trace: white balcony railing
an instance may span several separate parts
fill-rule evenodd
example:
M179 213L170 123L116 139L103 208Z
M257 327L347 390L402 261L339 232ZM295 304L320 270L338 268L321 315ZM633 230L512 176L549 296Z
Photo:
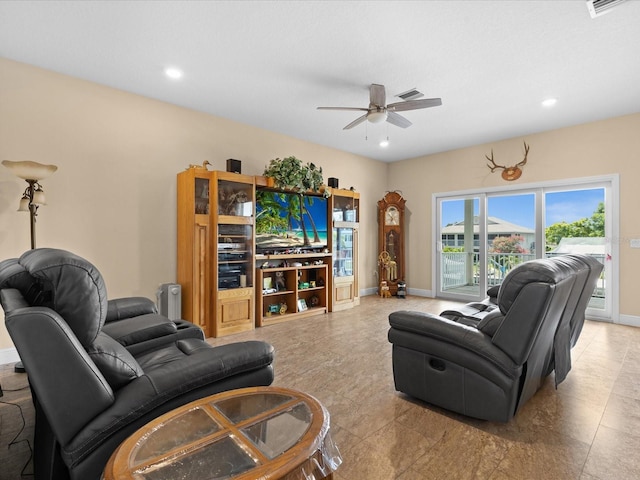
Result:
M445 291L467 286L479 286L479 253L469 252L441 252L442 259L441 288ZM501 284L505 277L515 266L535 258L535 254L497 253L489 253L487 259L487 287ZM605 294L603 272L593 294L593 298L603 298ZM604 264L604 255L591 255Z

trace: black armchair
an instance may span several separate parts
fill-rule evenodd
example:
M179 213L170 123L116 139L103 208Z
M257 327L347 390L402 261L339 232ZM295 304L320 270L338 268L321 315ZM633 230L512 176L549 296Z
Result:
M63 250L35 249L18 258L0 262L0 301L5 311L6 326L27 371L36 409L34 461L36 479L98 479L110 455L121 442L137 429L163 413L196 399L230 389L271 384L273 380L273 347L265 342L251 341L212 347L199 336L160 335L164 339L157 343L148 332L140 338L150 342L140 351L127 349L105 332L103 327L109 310L104 282L96 268L84 259Z
M570 350L577 342L585 320L585 311L590 300L604 266L594 257L581 254L569 254L555 257L554 261L564 264L574 272L575 278L575 284L570 296L566 300L566 304L562 319L558 326L554 339L554 353L547 368L547 375L555 369L555 377L556 385L563 381L571 368ZM498 309L498 295L502 285L496 285L487 291L488 297L481 302L473 302L462 306L455 310L446 310L440 313L440 316L467 325L477 327L481 321L487 318L484 323L488 323L492 318L501 317L502 313Z
M573 256L529 261L518 266L507 275L498 292L497 307L486 313L486 308L480 307L477 320L472 317L470 309L452 319L421 312L400 311L390 314L389 340L393 345L392 362L396 389L419 399L468 416L487 420L508 421L540 387L546 377L556 368L556 383L562 380L570 368L570 351L573 331L578 334L584 320L584 310L595 285L592 275L598 276L601 268L590 262L588 269L582 258Z

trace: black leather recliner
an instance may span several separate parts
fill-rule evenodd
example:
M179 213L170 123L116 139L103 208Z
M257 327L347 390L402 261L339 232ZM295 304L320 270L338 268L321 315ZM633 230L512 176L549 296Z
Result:
M135 338L127 348L107 334L103 328L109 307L104 282L96 268L84 259L63 250L35 249L18 258L0 262L0 301L5 311L6 326L27 371L36 409L34 464L36 479L60 480L65 478L91 480L99 478L108 459L120 443L136 430L158 416L196 399L230 389L271 384L273 380L273 347L266 342L250 341L212 347L192 332L163 335L160 342L148 331ZM121 316L111 321L129 321ZM139 344L150 341L138 351ZM130 334L135 337L136 331L130 328Z
M471 309L462 309L464 313L452 319L421 312L400 311L390 314L389 340L393 345L393 372L396 389L409 395L450 410L479 419L509 421L527 400L535 394L551 371L556 370L556 385L565 377L570 368L570 349L577 339L584 320L584 311L603 265L576 255L525 262L509 272L499 289L496 308L488 313L480 307L477 321L470 315Z
M563 319L559 324L554 340L554 352L547 370L548 375L555 369L555 378L556 386L564 380L571 367L570 350L577 342L585 320L585 311L590 300L604 266L594 257L581 254L568 254L556 257L557 262L566 263L575 273L575 284L571 294L566 303ZM441 312L439 316L467 325L477 327L481 320L486 324L503 315L498 308L497 296L499 292L500 285L491 287L487 292L488 298L480 302L473 302L462 306L455 310L451 309Z

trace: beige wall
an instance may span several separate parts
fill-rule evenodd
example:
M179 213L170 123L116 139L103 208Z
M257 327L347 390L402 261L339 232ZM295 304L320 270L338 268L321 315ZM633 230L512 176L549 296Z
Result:
M490 174L483 157L493 148L498 162L521 158L523 139L531 146L528 163L516 187L531 182L620 173L620 314L640 316L640 304L633 298L637 288L636 276L640 269L640 250L629 248L628 238L640 238L640 187L640 114L407 160L389 165L252 127L0 58L0 160L31 160L59 165L59 171L43 182L49 204L41 208L37 222L38 245L68 249L92 261L104 275L110 297L140 295L154 299L159 283L175 281L176 213L176 174L191 163L199 164L206 159L223 171L227 158L242 159L243 173L259 175L271 158L293 155L323 167L325 177L339 177L341 187L354 185L361 194L360 289L375 288L377 237L376 201L388 190L401 190L407 200L408 252L408 287L431 291L431 193L507 185L497 173ZM15 211L26 183L14 177L8 169L0 166L0 260L21 255L29 246L28 215ZM12 347L0 311L0 350Z
M408 231L407 258L411 259L407 266L407 283L409 288L433 290L432 279L432 194L438 192L457 191L506 186L522 187L527 184L576 178L616 174L620 175L620 227L619 231L620 277L620 315L640 316L640 304L637 300L638 288L637 276L640 271L640 249L630 249L629 238L640 238L640 127L640 113L593 123L437 154L391 164L389 172L389 189L401 190L406 199ZM496 163L511 165L522 160L524 139L530 147L527 163L519 180L511 182L503 181L499 172L493 173L487 168L485 156L493 149Z
M354 186L361 194L361 272L372 272L376 269L377 229L376 203L386 190L387 164L146 98L0 58L0 160L30 160L58 165L58 171L43 182L48 204L40 209L37 220L37 246L67 249L90 260L103 273L110 298L139 294L154 299L158 284L175 281L176 263L176 175L191 163L200 164L207 158L216 169L224 170L227 158L242 159L243 174L260 175L271 158L293 155L323 167L325 178L338 177L342 187ZM27 213L15 211L26 183L14 177L6 167L0 167L0 260L19 256L29 248L29 222ZM0 312L0 349L12 347ZM360 288L375 288L374 275L362 275ZM369 173L363 180L362 171Z

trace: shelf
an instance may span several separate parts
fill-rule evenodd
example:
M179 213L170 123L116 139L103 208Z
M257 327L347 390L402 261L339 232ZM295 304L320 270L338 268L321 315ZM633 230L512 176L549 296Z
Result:
M261 326L265 326L289 321L317 315L321 315L327 313L327 307L309 307L307 310L299 312L285 313L284 314L274 313L269 316L265 315L262 319Z
M249 225L253 226L253 216L226 215L217 215L217 224L226 224L230 225L234 224L239 225ZM222 236L227 236L223 234Z
M326 287L322 286L320 286L318 287L299 288L298 289L298 293L306 292L309 291L322 290Z
M333 221L333 224L334 228L351 228L355 229L359 228L359 222L338 221Z
M324 262L323 264L313 265L292 266L274 267L260 268L261 271L271 273L281 271L303 270L314 269L321 269L325 266Z
M310 253L288 254L256 254L255 256L256 260L267 260L290 259L318 258L327 258L333 255L330 253L325 253L321 252L319 253Z
M284 295L296 293L292 290L284 290L286 291L281 291L272 293L262 294L263 297L274 297L280 295Z

